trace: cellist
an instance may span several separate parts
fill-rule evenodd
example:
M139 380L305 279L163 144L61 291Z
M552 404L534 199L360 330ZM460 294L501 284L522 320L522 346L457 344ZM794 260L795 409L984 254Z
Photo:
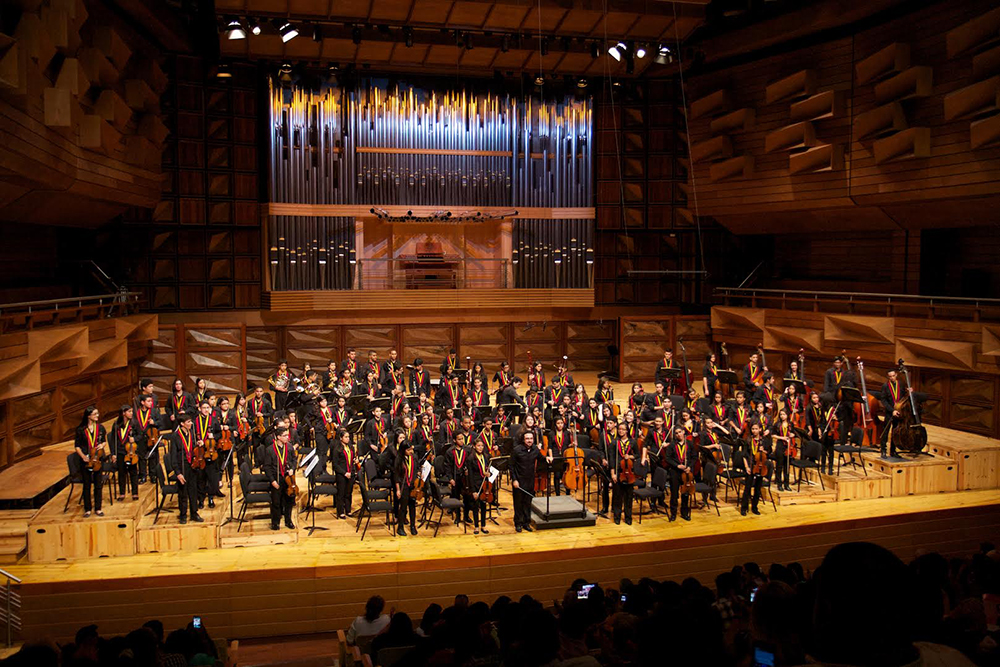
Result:
M628 437L627 429L624 423L618 423L613 445L610 452L609 462L613 484L612 495L612 508L615 524L621 524L623 509L626 525L632 525L632 511L634 488L634 481L627 480L620 468L622 461L629 460L634 465L636 460L637 448L636 443Z
M421 464L414 454L409 442L404 438L399 440L395 465L396 503L397 535L402 536L407 536L405 525L408 511L410 531L413 535L417 535L416 518L416 500L412 496L412 491L418 477L421 473Z
M466 477L469 487L474 527L474 534L479 534L480 530L484 535L490 533L486 527L487 503L483 498L483 490L489 487L490 453L483 438L477 438L471 454L467 459L467 466Z

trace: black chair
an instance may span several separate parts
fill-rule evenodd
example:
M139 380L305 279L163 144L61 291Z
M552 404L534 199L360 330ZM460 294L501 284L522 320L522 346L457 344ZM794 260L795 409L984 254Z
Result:
M73 493L74 487L78 484L82 484L82 461L75 451L67 455L67 464L69 476L70 489L63 512L67 512ZM82 502L82 498L77 502Z
M361 519L365 519L364 531L362 531L361 540L363 541L372 517L376 513L380 513L384 512L386 528L392 533L394 524L391 518L391 514L393 507L392 503L387 497L380 499L373 498L366 484L358 483L362 502L358 514L358 523L356 529L356 533L360 529ZM388 494L387 489L384 493Z
M316 511L315 502L319 496L328 496L335 497L337 488L335 475L324 473L313 474L311 481L312 483L309 493L308 504L312 511ZM331 505L335 507L335 500Z
M665 499L668 477L666 469L658 466L654 471L649 486L634 490L634 497L639 500L639 523L641 526L643 515L643 502L646 502L654 514L658 513L656 506L656 500Z
M713 486L705 482L696 482L694 494L696 495L703 495L708 494L708 502L714 504L718 516L721 516L717 500L711 497L714 490ZM689 503L693 503L695 499L689 499Z
M771 490L771 476L764 476L762 480L762 496L765 490L768 498L772 504L772 508L776 513L776 503L773 494Z
M240 484L242 492L242 504L238 516L239 521L237 532L240 532L243 523L246 518L247 511L250 506L267 506L270 511L270 493L267 486L266 478L263 483L253 480L249 464L246 460L240 465L239 474Z
M852 431L851 441L849 444L838 444L833 446L833 450L837 455L837 474L839 477L841 465L849 465L853 467L860 467L866 477L867 475L867 468L861 455L865 448L862 447L860 441L855 441L855 436ZM878 451L871 448L869 451Z
M178 493L179 488L175 478L172 474L173 470L164 471L162 463L157 463L153 468L149 475L157 475L161 481L160 486L160 501L156 510L156 516L154 523L158 520L159 513L163 511L169 511L164 509L168 496L172 496L176 497Z
M367 487L371 500L379 500L388 499L392 485L391 481L379 477L375 460L368 458L363 462L364 482Z
M816 441L808 440L802 445L801 458L789 459L789 465L797 471L797 493L800 489L804 470L811 469L820 471L820 459L822 451L822 444ZM818 474L822 489L825 490L822 474Z
M449 497L443 494L440 487L436 484L429 484L430 507L429 516L424 520L424 525L434 524L434 536L436 537L442 522L445 512L450 512L457 511L460 518L462 520L464 505L462 499ZM462 523L464 531L467 533L467 525L463 519ZM435 509L439 512L436 521L433 516Z

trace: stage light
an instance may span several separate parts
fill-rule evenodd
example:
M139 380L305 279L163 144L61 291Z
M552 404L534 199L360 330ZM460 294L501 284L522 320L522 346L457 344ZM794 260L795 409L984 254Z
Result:
M534 82L536 86L543 86L544 84L544 78L541 74L535 78Z
M664 45L660 45L658 50L658 54L661 56L666 56L670 54L671 50L668 46Z
M404 42L406 47L412 47L414 43L413 34L413 29L406 25L403 29Z
M646 50L644 46L640 45L636 48L635 56L641 59L646 56Z
M220 63L217 67L216 73L216 77L220 79L227 79L232 78L232 74L230 70L228 65L224 63Z
M597 42L591 43L591 53L592 59L597 59L601 54L601 45Z
M228 21L225 31L227 38L231 40L238 40L246 38L246 32L238 19L233 18Z
M256 19L252 18L248 18L245 22L254 36L259 36L262 30L260 24Z
M576 86L581 89L584 89L588 86L588 82L586 78L581 78L577 79Z
M279 68L279 73L284 74L290 74L293 68L291 63L286 61L282 63L282 64Z
M286 43L295 38L299 34L298 29L288 22L284 22L279 29L279 33L283 42Z
M616 45L608 49L608 54L613 57L616 61L621 62L621 52L620 48Z
M354 26L351 32L352 40L355 45L360 45L361 41L361 31L358 26Z
M322 41L322 33L320 25L314 25L312 33L312 37L313 41L318 43Z

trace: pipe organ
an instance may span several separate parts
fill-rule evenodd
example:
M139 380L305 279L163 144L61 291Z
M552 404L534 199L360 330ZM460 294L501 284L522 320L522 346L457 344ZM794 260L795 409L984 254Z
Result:
M270 90L270 195L272 210L268 225L271 288L275 290L343 289L360 288L358 262L391 261L408 246L397 233L384 243L375 238L374 222L364 212L410 206L399 216L380 216L378 221L409 222L408 229L430 236L450 220L454 228L495 222L495 232L463 230L461 239L450 242L470 259L490 260L510 271L514 287L551 288L589 288L593 257L593 100L569 96L556 100L466 89L431 90L403 83L389 87L384 80L369 79L350 89L331 85L318 90L272 82ZM486 237L507 235L507 243Z

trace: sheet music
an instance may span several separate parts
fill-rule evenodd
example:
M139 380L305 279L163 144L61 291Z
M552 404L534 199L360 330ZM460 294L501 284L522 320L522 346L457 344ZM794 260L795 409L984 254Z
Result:
M422 466L421 471L421 478L426 482L432 470L432 466L430 462L425 461Z
M491 465L489 468L489 481L492 485L500 475L500 471Z

